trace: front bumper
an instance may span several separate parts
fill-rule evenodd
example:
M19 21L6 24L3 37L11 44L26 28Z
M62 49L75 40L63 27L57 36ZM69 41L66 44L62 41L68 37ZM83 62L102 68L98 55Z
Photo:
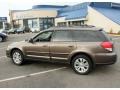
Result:
M95 63L98 64L104 64L108 65L113 64L117 61L117 54L115 53L102 53L100 54L96 54L95 57Z

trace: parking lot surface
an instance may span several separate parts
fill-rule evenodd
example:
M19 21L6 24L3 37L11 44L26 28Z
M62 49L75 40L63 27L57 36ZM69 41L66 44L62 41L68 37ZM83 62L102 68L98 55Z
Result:
M26 64L22 66L17 66L12 63L10 59L6 57L5 52L5 51L7 47L10 43L19 41L27 39L36 34L37 33L28 33L24 34L17 34L9 35L8 41L0 43L0 88L72 88L78 87L80 88L84 87L88 88L93 87L109 87L107 88L114 87L120 87L120 37L112 37L114 42L115 42L115 47L118 57L117 63L113 65L103 66L97 66L95 70L88 75L79 75L74 72L71 68L70 65L55 63L44 62L36 61L31 61Z

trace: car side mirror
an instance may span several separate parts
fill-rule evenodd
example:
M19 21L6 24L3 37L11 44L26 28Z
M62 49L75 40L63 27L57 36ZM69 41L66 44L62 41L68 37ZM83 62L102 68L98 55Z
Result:
M32 38L30 39L29 40L30 43L34 43L33 39Z

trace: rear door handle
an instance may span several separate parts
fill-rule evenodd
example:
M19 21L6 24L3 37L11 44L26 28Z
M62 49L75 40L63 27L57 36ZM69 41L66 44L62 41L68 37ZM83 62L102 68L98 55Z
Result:
M75 46L67 46L71 48Z
M43 45L42 47L49 47L47 45Z

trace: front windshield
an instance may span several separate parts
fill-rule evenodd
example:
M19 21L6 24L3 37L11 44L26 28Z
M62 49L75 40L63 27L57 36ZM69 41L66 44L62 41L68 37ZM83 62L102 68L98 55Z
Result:
M35 35L32 36L32 39L36 38L40 33L44 32L45 31L41 31Z

